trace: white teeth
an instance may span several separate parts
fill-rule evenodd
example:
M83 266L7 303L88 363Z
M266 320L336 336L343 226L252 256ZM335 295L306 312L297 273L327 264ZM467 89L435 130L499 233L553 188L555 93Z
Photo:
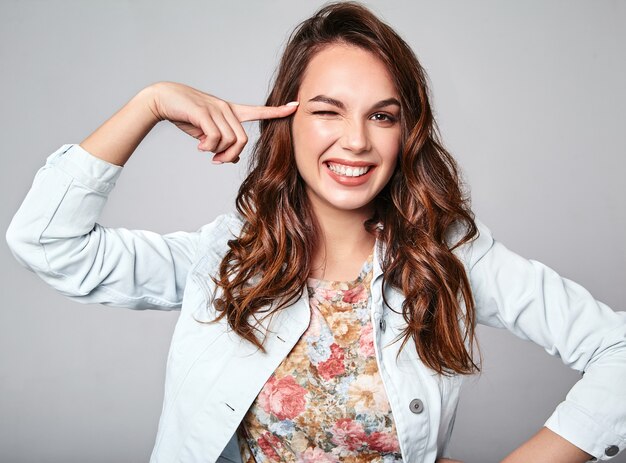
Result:
M340 175L350 177L356 177L361 176L368 172L370 168L369 166L363 167L349 167L339 164L328 163L328 166L331 171Z

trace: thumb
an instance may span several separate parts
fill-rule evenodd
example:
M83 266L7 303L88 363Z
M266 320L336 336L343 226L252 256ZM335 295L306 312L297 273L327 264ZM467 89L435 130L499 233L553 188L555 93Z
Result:
M235 116L241 122L267 119L282 118L293 114L297 109L299 103L297 101L293 101L284 105L278 106L256 106L232 104L232 109Z

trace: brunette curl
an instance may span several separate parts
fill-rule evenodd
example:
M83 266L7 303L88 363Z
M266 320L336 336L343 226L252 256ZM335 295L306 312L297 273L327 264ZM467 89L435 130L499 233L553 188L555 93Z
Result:
M341 2L325 6L295 29L285 48L266 104L272 106L295 100L307 65L315 54L329 44L342 44L359 47L372 53L386 65L400 96L401 110L402 146L395 172L387 185L376 198L375 215L363 225L377 237L382 257L383 287L394 287L405 295L405 301L400 309L407 324L401 335L403 346L412 339L422 362L439 373L469 374L479 369L473 359L475 310L469 281L462 263L452 251L477 236L477 227L454 160L442 145L430 105L426 74L409 46L389 27L363 6L352 2ZM318 244L319 230L295 163L291 135L291 118L261 121L259 138L251 156L249 173L239 190L235 206L245 221L240 235L229 242L229 250L222 261L215 281L222 292L215 302L219 320L225 317L230 327L240 336L263 350L264 334L258 327L258 319L285 307L301 297L311 270L313 252ZM451 230L462 230L459 239L450 243Z

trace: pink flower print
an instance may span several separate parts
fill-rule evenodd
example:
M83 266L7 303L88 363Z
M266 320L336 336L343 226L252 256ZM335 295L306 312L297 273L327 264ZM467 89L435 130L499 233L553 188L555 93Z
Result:
M371 323L367 323L361 331L361 335L359 341L359 352L361 356L368 357L373 357L375 354L373 340L373 329Z
M339 291L335 289L327 288L317 288L316 291L318 297L323 301L332 301L336 299L339 293Z
M353 288L345 291L342 299L343 302L352 304L353 303L360 302L367 298L367 292L364 284L359 284Z
M292 419L304 411L306 402L305 396L309 392L299 385L292 376L286 376L278 380L273 375L265 385L258 397L258 402L260 406L266 413L275 415L279 420Z
M381 452L392 452L396 453L400 451L399 447L399 443L397 439L397 435L393 433L374 432L369 436L368 440L369 448L374 451Z
M317 369L321 377L328 381L337 376L345 372L344 357L344 351L338 344L334 343L331 346L331 354L328 360L321 362L317 365Z
M331 430L332 437L331 440L336 446L353 451L359 449L365 444L367 444L367 436L361 424L349 418L343 418L336 421Z
M330 454L326 453L321 449L317 447L309 447L297 458L297 463L336 463L338 460Z
M280 461L280 457L276 451L276 449L281 447L282 445L279 439L275 436L269 432L265 432L258 440L257 442L262 451L264 455L272 461Z

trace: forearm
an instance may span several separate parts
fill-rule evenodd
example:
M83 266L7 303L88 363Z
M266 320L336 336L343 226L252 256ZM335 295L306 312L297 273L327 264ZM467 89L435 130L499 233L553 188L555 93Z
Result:
M116 165L123 166L143 139L156 124L159 120L151 109L153 94L152 86L141 91L116 113L84 140L80 144L86 151L95 156Z
M519 447L504 459L501 463L525 463L529 462L538 463L585 463L593 457L557 434L547 428L543 427L538 433Z

